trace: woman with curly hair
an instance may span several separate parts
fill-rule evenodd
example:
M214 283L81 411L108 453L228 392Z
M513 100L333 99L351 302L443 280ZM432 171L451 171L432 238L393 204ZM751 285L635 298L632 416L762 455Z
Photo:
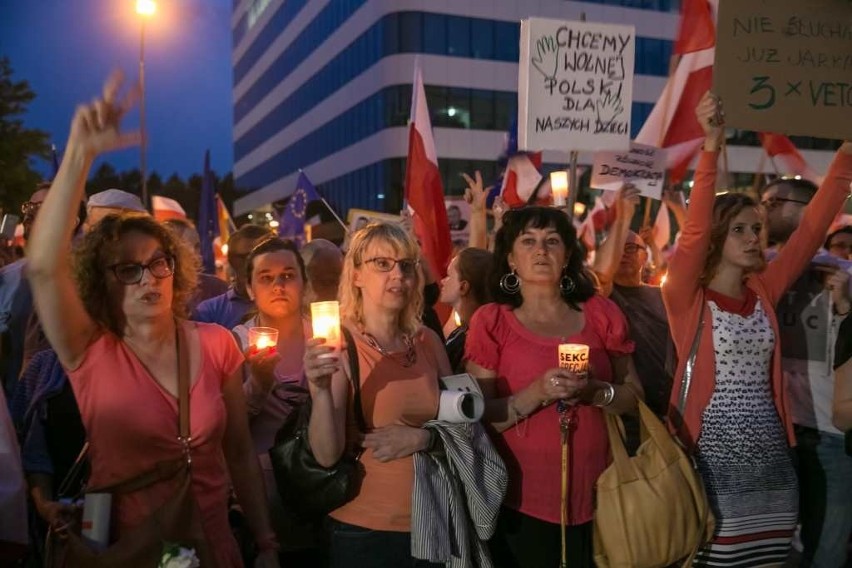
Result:
M91 487L109 487L156 470L159 463L180 460L187 452L192 459L190 478L204 533L217 566L241 566L241 558L227 522L229 483L233 485L258 542L261 566L277 566L276 543L268 517L260 471L248 429L242 385L242 356L229 332L218 326L185 321L186 303L195 289L197 269L192 253L168 230L146 215L114 215L106 217L85 236L72 265L68 260L74 219L88 172L98 154L136 142L139 138L119 132L119 122L130 105L116 100L122 77L114 74L105 85L102 99L77 109L60 169L42 207L30 245L29 273L38 313L45 332L69 377L90 443ZM174 483L167 479L134 491L114 495L112 519L115 537L131 531L174 495ZM181 361L187 362L190 387L190 439L183 442L178 439L178 390Z
M632 362L633 342L629 339L627 321L614 303L596 294L594 283L586 273L575 230L567 216L555 208L529 207L507 212L496 238L492 292L497 302L480 307L472 317L466 343L467 370L478 379L487 400L484 419L491 426L495 442L509 470L509 489L490 550L496 566L508 568L559 566L561 558L561 498L562 460L561 420L569 420L571 457L565 473L570 482L565 533L569 567L593 566L592 527L595 482L607 465L609 454L604 412L620 414L634 410L642 391ZM589 346L590 374L583 376L558 367L558 346L566 342Z

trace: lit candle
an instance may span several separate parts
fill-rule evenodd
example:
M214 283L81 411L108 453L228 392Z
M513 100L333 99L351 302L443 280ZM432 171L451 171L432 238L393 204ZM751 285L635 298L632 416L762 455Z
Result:
M459 327L463 324L461 320L460 315L457 311L453 310L453 314L454 322L457 327Z
M311 311L313 336L326 339L326 345L339 349L341 341L339 304L337 301L311 302Z
M589 346L582 344L559 344L559 367L576 374L586 374L589 369Z
M268 327L253 327L249 329L248 340L250 345L260 350L268 347L277 346L278 338L279 333L277 329Z
M550 173L551 190L555 207L563 207L567 205L568 191L568 171L555 171Z

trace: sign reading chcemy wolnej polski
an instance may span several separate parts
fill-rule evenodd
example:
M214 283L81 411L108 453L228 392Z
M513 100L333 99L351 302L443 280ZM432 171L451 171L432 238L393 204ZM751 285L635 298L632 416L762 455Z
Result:
M635 28L628 26L531 18L522 21L519 76L519 113L518 126L519 148L531 150L585 150L628 150L630 142L630 126L635 47Z
M728 124L734 127L760 131L840 139L852 139L852 2L848 0L721 0L719 8L716 55L714 70L714 90L722 99Z

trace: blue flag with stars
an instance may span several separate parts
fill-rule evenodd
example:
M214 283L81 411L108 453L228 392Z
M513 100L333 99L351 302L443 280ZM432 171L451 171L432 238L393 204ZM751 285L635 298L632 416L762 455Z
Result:
M304 244L305 240L304 226L306 221L306 212L308 204L313 201L322 199L314 186L304 172L300 171L296 189L290 198L280 218L279 225L279 236L292 240L300 247Z

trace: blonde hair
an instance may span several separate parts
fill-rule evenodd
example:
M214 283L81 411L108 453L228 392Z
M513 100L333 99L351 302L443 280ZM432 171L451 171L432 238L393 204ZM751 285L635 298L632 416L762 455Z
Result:
M409 295L409 300L399 315L398 326L405 334L412 335L420 328L424 301L423 296L424 276L419 264L421 252L418 244L406 231L396 224L380 222L372 222L353 235L343 265L339 290L341 318L359 326L364 326L363 296L361 290L354 282L355 271L361 269L365 260L364 255L371 244L388 244L399 257L418 261L418 265Z

